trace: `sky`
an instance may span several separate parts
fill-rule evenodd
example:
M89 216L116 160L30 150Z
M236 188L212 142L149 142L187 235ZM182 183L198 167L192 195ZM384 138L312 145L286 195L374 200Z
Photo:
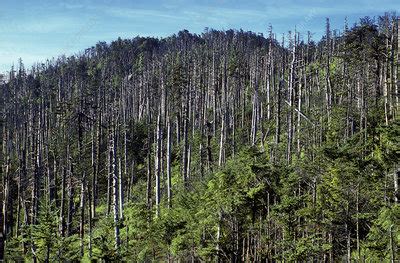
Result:
M305 34L309 30L317 41L324 33L326 17L330 18L332 29L343 29L345 17L350 25L358 22L359 18L366 16L377 17L387 11L395 11L400 14L400 0L260 0L127 0L0 0L0 72L4 73L10 69L11 65L17 65L19 57L23 60L25 67L29 67L35 63L63 55L71 55L90 47L101 41L109 42L118 38L132 38L138 35L142 36L165 37L186 29L193 33L202 33L206 27L220 30L235 29L240 29L266 34L270 25L276 34L281 35L295 28Z

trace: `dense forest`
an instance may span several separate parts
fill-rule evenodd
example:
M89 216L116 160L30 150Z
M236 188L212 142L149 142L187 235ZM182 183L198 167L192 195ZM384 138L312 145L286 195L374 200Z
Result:
M13 261L52 262L60 261L193 262L334 262L362 260L393 262L400 260L400 100L400 20L395 13L387 13L374 19L366 17L350 27L345 21L342 30L332 30L327 18L323 39L314 42L311 32L303 36L295 30L279 36L270 27L265 35L233 30L219 31L206 28L202 34L193 34L185 30L166 38L139 37L99 43L73 56L61 56L26 69L22 61L1 80L1 109L1 211L0 260Z

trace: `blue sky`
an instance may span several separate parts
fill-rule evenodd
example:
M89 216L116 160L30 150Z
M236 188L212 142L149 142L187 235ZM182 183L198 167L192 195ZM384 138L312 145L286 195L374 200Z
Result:
M36 62L42 62L49 58L56 57L62 54L71 55L95 44L99 41L111 41L118 37L131 38L138 35L164 37L185 29L195 33L202 33L205 27L220 29L240 29L265 33L271 24L277 34L282 34L297 27L299 31L304 33L308 30L314 33L314 38L319 39L324 31L325 17L330 17L333 28L342 29L346 16L351 25L364 15L377 16L382 14L386 11L393 11L400 12L400 0L283 0L201 0L197 1L173 0L96 0L0 0L0 72L5 72L21 57L27 68Z

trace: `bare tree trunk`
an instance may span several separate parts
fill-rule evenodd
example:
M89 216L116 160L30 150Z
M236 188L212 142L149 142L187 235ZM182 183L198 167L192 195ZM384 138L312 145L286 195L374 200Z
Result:
M1 228L1 238L0 242L1 248L0 247L1 253L0 251L2 258L0 259L4 259L4 248L6 245L7 238L8 232L8 211L9 203L8 205L9 199L9 173L10 161L9 157L7 157L6 164L3 165L3 180L2 184L4 188L3 191L3 198L2 210L1 215L2 217L0 222L2 223ZM3 158L5 158L5 154L3 154Z
M85 186L88 194L88 199L89 219L88 221L89 225L89 231L88 229L89 235L88 245L89 259L93 258L92 257L92 227L93 229L92 222L93 221L92 214L93 216L92 209L93 209L92 204L93 204L91 199L92 197L90 193L89 185L90 185L87 181ZM92 190L93 192L93 189Z
M186 101L187 99L187 101L185 109L184 124L184 135L183 133L184 139L184 145L182 163L183 168L182 169L182 176L184 184L186 185L187 183L188 175L187 177L188 165L188 152L189 144L188 140L189 120L189 91L187 91ZM190 89L188 88L187 88L188 90Z
M224 139L225 130L225 122L226 121L222 120L221 125L220 140L219 153L218 166L221 166L223 163L224 144L225 138ZM226 118L225 117L225 114L222 114L222 119Z
M278 147L280 142L281 124L281 89L283 88L284 82L285 81L281 80L278 85L277 92L277 97L276 101L277 105L276 107L275 132L275 155L274 160L275 160L278 149Z
M65 234L65 211L65 202L66 196L65 198L66 190L65 192L66 182L66 177L67 169L65 166L62 173L61 190L61 200L60 209L59 232L61 236L64 236ZM68 165L67 163L66 165Z
M151 122L150 101L150 97L148 83L147 86L147 122L148 126L147 137L147 143L148 147L147 156L147 195L146 197L147 201L147 206L149 210L151 209L152 205L152 194L151 196L152 188L151 183L152 179L151 170L151 149L152 145L150 127Z
M119 186L118 179L118 168L116 163L117 161L116 151L115 128L115 127L113 123L113 127L110 133L109 151L110 155L110 167L111 167L110 171L110 175L112 178L112 187L113 193L112 191L113 199L113 216L114 226L115 244L115 248L118 254L118 252L120 244L119 217L119 207L118 200L119 202L118 187Z
M360 233L359 214L359 185L358 183L356 190L356 242L357 256L357 260L360 260L360 238L359 231Z
M111 147L113 147L114 146L110 145L112 134L113 131L112 131L110 127L108 129L109 143L108 147L109 147L108 155L107 156L108 160L107 165L108 169L107 180L107 215L110 215L111 211L112 203L112 178L113 180L112 173L113 175L112 166L113 159L112 161L113 156L111 156Z
M124 216L124 186L124 182L126 182L127 174L127 126L126 122L127 116L126 96L126 91L127 90L123 89L122 107L123 121L123 159L124 164L123 173L122 171L121 160L119 163L119 176L118 180L119 184L119 216L120 220L123 220ZM125 87L125 85L122 86Z
M118 195L119 213L119 219L122 220L123 220L123 185L122 178L123 180L122 173L122 168L121 161L119 158L118 169Z
M83 257L84 251L84 233L85 213L85 192L86 176L84 172L83 174L81 182L80 205L80 224L79 228L80 238L80 251L81 257Z
M2 262L4 259L4 254L5 240L6 240L4 236L3 227L1 227L0 238L0 261ZM1 209L0 214L0 224L3 225L4 218L3 209Z
M326 20L326 52L327 57L326 66L326 102L327 112L328 124L330 121L331 110L332 102L332 91L330 77L330 66L331 46L331 39L330 22L328 17Z
M297 124L296 128L297 140L297 156L300 157L301 149L301 120L302 102L302 87L301 80L300 83L298 87L298 92L297 97L298 95L297 108ZM300 76L300 80L302 79L302 76ZM306 81L306 78L304 78L304 81Z
M171 150L172 144L171 123L168 115L167 126L168 124L167 133L167 189L168 207L171 208L172 206L172 201L171 182Z
M70 160L70 168L68 174L69 179L68 186L68 206L67 225L67 236L70 236L72 231L72 216L74 212L74 204L73 200L74 194L74 190L72 178L73 174L73 166Z
M158 113L157 121L156 136L156 140L155 161L155 165L156 185L156 191L155 196L156 200L156 217L158 217L160 213L160 174L161 166L160 168L161 150L161 143L162 139L161 124L161 110L159 110Z
M294 35L294 39L295 40L291 39L292 51L292 60L290 66L289 80L288 93L288 99L289 105L287 121L288 122L287 127L288 125L287 132L287 155L286 157L287 163L290 163L292 158L292 152L293 130L293 118L294 96L295 74L296 52L296 31Z
M397 116L399 110L400 104L400 95L399 97L400 91L400 17L397 17L397 53L396 51L397 60L396 58L397 63L394 74L395 79L394 82L396 86L396 113L395 115Z
M258 82L256 74L256 72L254 72L254 92L253 99L252 118L251 137L251 142L254 147L255 144L257 139L258 125L258 117L259 119L258 112ZM256 69L253 70L256 71Z
M99 109L97 124L96 135L96 148L95 152L96 156L93 169L94 169L92 181L92 210L91 217L94 218L96 217L96 210L97 202L98 188L97 186L99 173L100 155L101 157L100 148L102 132L102 115Z
M394 191L394 201L395 203L399 203L400 195L399 187L400 173L400 167L396 167L393 173Z

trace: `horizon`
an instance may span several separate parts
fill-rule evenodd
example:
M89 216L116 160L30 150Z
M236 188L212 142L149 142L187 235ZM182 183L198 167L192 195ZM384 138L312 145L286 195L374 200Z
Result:
M17 66L20 57L27 69L37 63L43 63L54 58L74 55L102 41L109 43L118 38L131 39L137 36L146 37L164 38L177 33L182 30L187 30L193 34L202 34L206 28L225 31L232 29L261 33L265 36L270 25L277 37L295 29L304 36L308 30L313 34L313 40L320 41L325 31L325 20L329 17L332 29L342 31L346 18L350 27L366 16L377 18L385 12L399 12L400 4L389 0L380 1L378 4L371 0L360 0L348 2L342 0L336 1L334 5L323 0L301 1L296 2L292 0L276 1L246 3L242 1L229 0L207 1L156 0L142 1L132 4L125 0L119 0L112 3L108 0L97 1L89 0L64 0L52 5L49 0L21 1L17 4L9 0L5 0L0 11L0 34L4 36L0 41L0 73L6 74L12 66Z

